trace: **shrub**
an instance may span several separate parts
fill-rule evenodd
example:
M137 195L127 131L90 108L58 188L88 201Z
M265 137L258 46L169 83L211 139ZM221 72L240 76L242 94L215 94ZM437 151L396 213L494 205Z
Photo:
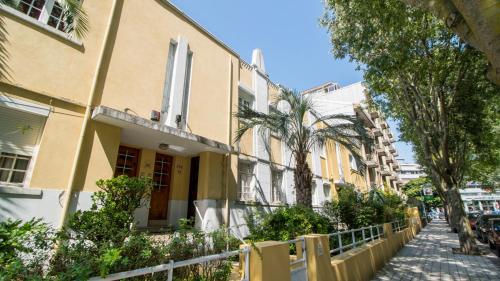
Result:
M33 219L26 222L8 220L0 223L0 280L30 280L39 279L44 273L44 269L50 256L50 252L55 242L55 233L48 225L40 220Z
M328 217L331 223L336 224L338 229L342 226L349 229L354 229L366 226L394 221L395 220L403 220L405 217L405 205L403 201L398 195L391 192L384 192L380 190L374 189L367 193L363 194L356 191L354 185L346 185L338 189L338 200L325 203L323 207L323 214Z
M210 233L204 233L190 226L191 224L189 220L181 220L179 229L174 234L166 246L166 253L168 251L169 259L179 261L207 255L217 254L227 250L236 250L240 244L238 240L233 237L229 236L227 232L222 228ZM231 261L227 260L217 260L201 264L198 264L176 269L174 275L176 280L204 280L209 281L228 280L231 270Z
M291 207L282 207L275 209L268 213L256 212L249 214L246 219L250 232L249 240L258 241L273 240L280 241L292 240L302 235L314 233L325 234L333 231L333 226L327 217L321 214L314 212L312 209L301 206L293 206Z

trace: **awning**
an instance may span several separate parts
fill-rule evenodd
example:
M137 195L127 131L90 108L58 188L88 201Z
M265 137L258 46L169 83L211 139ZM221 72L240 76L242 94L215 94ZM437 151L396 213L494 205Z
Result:
M92 118L93 120L121 128L121 142L123 143L153 150L163 150L167 153L185 156L193 156L206 151L214 152L223 154L229 153L233 150L232 146L194 134L175 128L164 125L154 121L104 106L97 106L93 111Z

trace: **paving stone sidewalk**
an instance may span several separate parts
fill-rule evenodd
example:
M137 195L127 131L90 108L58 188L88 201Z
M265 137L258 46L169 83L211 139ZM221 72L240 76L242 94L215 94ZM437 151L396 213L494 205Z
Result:
M488 255L480 256L458 255L452 253L452 248L459 247L457 234L451 233L445 221L441 220L435 220L420 232L411 242L406 245L387 263L383 269L379 271L373 280L375 281L414 280L456 280L460 281L469 280L500 280L500 258L491 253Z

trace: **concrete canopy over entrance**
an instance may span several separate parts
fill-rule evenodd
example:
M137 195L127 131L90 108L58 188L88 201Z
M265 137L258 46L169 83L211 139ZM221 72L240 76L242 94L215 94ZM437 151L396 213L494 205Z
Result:
M172 155L191 156L198 155L199 153L208 151L222 154L229 153L233 150L232 146L178 129L168 126L131 114L104 106L98 106L93 110L92 119L94 120L121 128L121 141L124 143L154 150L160 149ZM165 144L169 147L160 147L160 144Z

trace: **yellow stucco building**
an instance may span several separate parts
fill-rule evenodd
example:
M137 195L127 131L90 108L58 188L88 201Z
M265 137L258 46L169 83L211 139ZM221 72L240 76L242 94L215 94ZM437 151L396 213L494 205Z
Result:
M269 104L281 88L269 79L261 50L255 50L250 65L228 46L166 0L87 0L82 2L91 24L89 32L81 41L61 31L64 21L55 0L35 1L25 0L18 8L1 6L0 11L5 23L8 41L6 45L8 73L0 82L0 219L42 217L57 226L74 210L90 208L91 194L97 190L96 180L121 175L152 177L155 184L150 201L135 213L139 227L173 226L181 218L194 218L200 228L211 229L223 224L239 225L244 223L243 215L256 205L269 208L294 202L293 163L290 152L280 139L271 134L268 146L256 131L249 132L238 144L232 141L238 122L234 116L239 104L244 103L264 113L274 109ZM335 183L345 180L367 188L372 180L353 173L339 175L339 162L343 171L349 171L349 154L343 147L335 148L332 141L326 148L319 148L311 153L310 163L314 174L314 205L319 207L323 201L332 198Z

